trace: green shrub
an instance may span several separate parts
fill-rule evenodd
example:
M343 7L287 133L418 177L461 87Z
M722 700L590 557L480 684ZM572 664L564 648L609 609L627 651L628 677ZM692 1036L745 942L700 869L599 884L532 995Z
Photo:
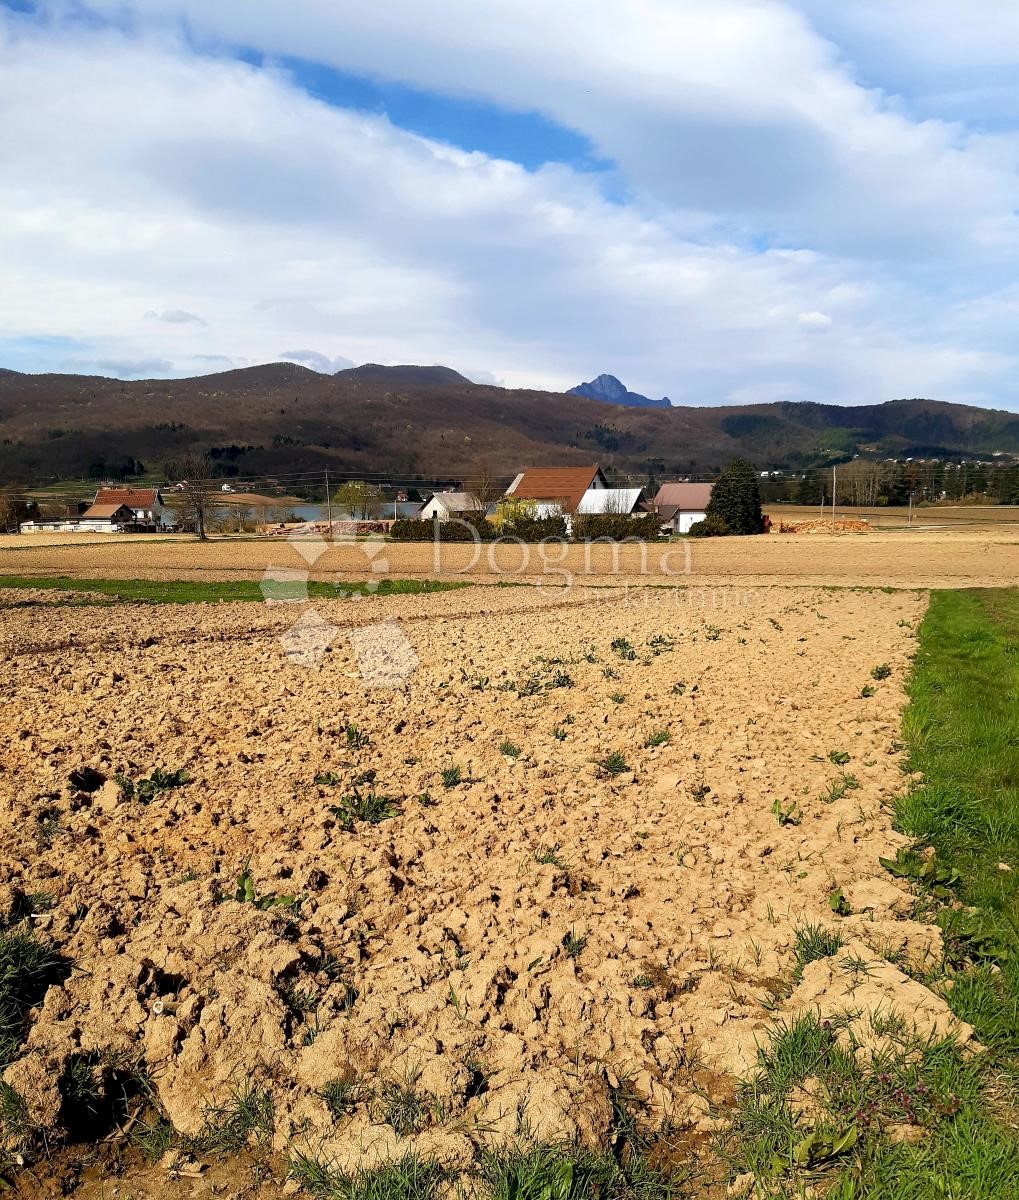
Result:
M537 543L547 539L565 540L567 536L567 523L565 515L551 514L544 517L531 517L524 515L518 516L505 522L502 529L503 536L516 538L528 543Z
M575 541L591 541L601 539L620 541L631 539L645 541L658 539L662 519L653 513L632 517L627 515L606 513L608 514L577 514L572 521L572 536Z
M446 522L438 522L438 541L443 542L452 542L493 541L498 535L497 530L487 519L479 514L463 514L460 518ZM393 540L407 542L432 542L435 538L435 524L432 520L402 519L394 522L390 528L390 536Z
M705 537L728 536L733 532L724 520L718 517L710 516L692 524L688 531L690 537Z

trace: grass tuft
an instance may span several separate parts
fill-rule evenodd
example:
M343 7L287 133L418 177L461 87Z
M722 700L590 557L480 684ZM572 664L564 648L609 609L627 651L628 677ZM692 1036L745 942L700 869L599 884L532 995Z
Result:
M424 1162L412 1153L397 1161L347 1174L332 1164L307 1154L298 1153L291 1157L289 1175L316 1200L436 1200L448 1174L434 1162Z
M810 963L837 954L844 944L841 934L836 931L830 931L818 924L806 923L794 928L794 954L796 965L796 977L802 975L804 967Z
M229 1155L252 1145L263 1147L271 1140L275 1126L275 1113L272 1095L267 1089L251 1082L245 1082L233 1091L229 1098L221 1104L209 1107L206 1111L202 1130L196 1135L181 1139L182 1151L192 1157Z

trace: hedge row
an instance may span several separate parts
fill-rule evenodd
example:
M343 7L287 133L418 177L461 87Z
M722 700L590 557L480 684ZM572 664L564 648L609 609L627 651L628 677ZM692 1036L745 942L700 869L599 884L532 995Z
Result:
M658 536L661 521L654 513L631 519L623 515L605 514L573 517L572 538L567 536L565 518L558 516L539 518L518 519L499 530L487 518L471 516L438 524L438 537L441 542L459 543L477 541L489 542L503 537L518 539L527 543L536 543L546 539L583 542L601 539L620 541L628 539L653 540ZM432 520L403 519L393 523L389 533L393 540L409 542L432 542L436 535Z

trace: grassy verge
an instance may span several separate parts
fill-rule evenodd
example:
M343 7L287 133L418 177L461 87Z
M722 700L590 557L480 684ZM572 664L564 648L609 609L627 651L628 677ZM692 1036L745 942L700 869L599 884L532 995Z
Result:
M733 1175L754 1179L769 1197L823 1194L831 1200L1011 1200L1019 1199L1019 1104L1015 1086L1019 1055L1019 590L935 592L922 625L903 726L910 767L924 778L897 802L895 824L916 843L889 866L916 888L918 917L939 922L945 935L945 961L924 982L941 993L958 1016L973 1025L986 1053L964 1056L953 1042L921 1039L902 1014L870 1014L881 1047L876 1058L859 1052L845 1025L808 1015L775 1027L760 1053L757 1077L740 1092L733 1121L719 1143Z
M974 1024L983 1043L1014 1053L1019 1051L1019 590L935 592L922 627L904 727L912 769L923 773L924 783L902 798L897 807L897 826L917 840L918 848L933 847L940 868L931 888L934 901L948 898L936 885L947 879L960 904L942 908L939 916L952 958L976 965L963 973L950 992L950 1002L959 1015Z
M331 599L365 595L407 595L445 591L470 586L468 582L383 578L366 582L270 581L264 586L255 580L215 581L173 581L90 579L61 576L52 577L0 575L0 588L25 589L49 589L80 593L100 593L109 600L97 600L87 595L74 603L99 604L126 601L160 604L239 602L261 602L267 599L304 599L306 586L308 599Z

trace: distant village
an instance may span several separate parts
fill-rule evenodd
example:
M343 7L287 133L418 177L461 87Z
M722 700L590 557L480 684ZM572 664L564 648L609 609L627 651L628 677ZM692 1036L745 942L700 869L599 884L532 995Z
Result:
M691 525L705 517L712 484L705 482L662 483L651 496L643 486L613 487L598 464L581 467L525 468L498 495L491 484L434 491L427 499L411 499L407 490L395 489L390 500L382 488L355 480L342 486L323 503L312 505L298 496L241 490L228 483L208 487L207 505L222 525L278 532L307 519L299 514L303 508L321 511L316 523L343 522L368 523L383 528L400 519L443 523L475 516L498 518L501 512L525 513L537 520L560 514L569 526L574 517L609 516L628 518L658 516L662 534L687 533ZM90 503L73 505L78 511L44 515L36 512L18 525L23 534L62 532L87 533L150 533L187 528L181 496L190 486L185 480L181 484L145 487L101 483Z
M198 491L202 491L205 526L212 532L284 533L296 524L351 525L386 533L397 522L418 521L442 524L485 516L499 528L507 517L542 519L562 515L568 533L575 518L609 517L643 519L646 529L657 516L660 536L684 535L705 517L713 482L686 480L658 483L651 475L640 485L595 463L585 466L524 467L505 487L488 472L431 489L376 483L354 478L331 488L327 471L312 484L306 472L294 495L283 480L267 479L251 485L228 479L185 480L154 485L112 481L100 482L87 500L60 499L58 493L22 494L15 519L7 518L6 529L23 533L150 533L192 530L195 524L188 515ZM772 505L824 506L834 501L845 507L905 507L913 504L1019 504L1019 466L1011 461L948 462L928 459L872 460L857 456L849 461L801 472L758 471L762 501Z

